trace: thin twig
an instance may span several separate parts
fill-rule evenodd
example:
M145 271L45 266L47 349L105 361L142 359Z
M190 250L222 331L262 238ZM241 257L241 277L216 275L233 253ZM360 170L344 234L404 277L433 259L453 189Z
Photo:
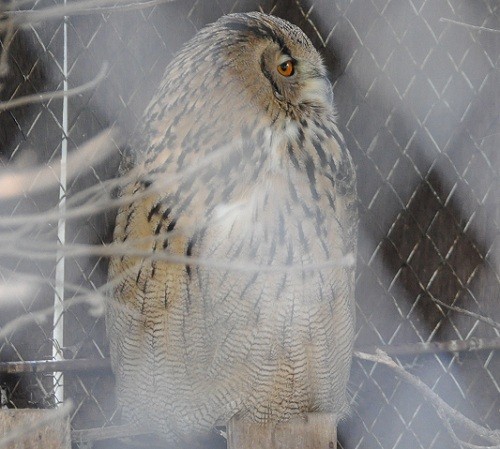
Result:
M433 296L430 299L441 306L453 311L469 316L493 327L500 330L500 323L499 323L492 319L484 316L456 306L449 305L438 299Z
M355 352L355 356L360 359L369 361L375 363L380 363L386 365L396 372L399 376L419 390L428 401L433 405L441 419L446 420L451 420L460 425L474 434L496 445L500 444L500 430L491 430L478 424L466 417L449 405L442 399L428 386L418 378L408 372L400 366L390 357L384 351L378 350L376 355L368 354L360 352Z
M32 104L78 95L91 90L97 86L105 77L108 67L107 63L104 63L96 77L92 80L75 88L65 90L48 92L29 95L14 99L2 102L0 102L0 112L1 112L29 104Z
M500 33L500 29L494 29L481 26L474 25L449 19L447 18L441 17L439 22L444 22L449 23L476 30L481 31L485 31L489 32Z

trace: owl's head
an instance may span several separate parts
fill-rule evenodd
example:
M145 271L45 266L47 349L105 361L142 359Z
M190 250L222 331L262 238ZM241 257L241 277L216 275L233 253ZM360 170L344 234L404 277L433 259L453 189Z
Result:
M275 102L288 112L313 108L332 108L332 89L327 77L327 72L320 55L304 32L295 25L274 16L255 12L244 14L233 14L222 17L217 23L227 34L226 43L236 42L228 46L228 58L234 58L234 70L241 79L253 80L248 87L255 89L252 93L257 100Z
M184 50L192 57L195 50L198 58L203 60L203 70L202 77L209 93L220 95L213 90L215 86L223 86L225 92L234 99L238 98L254 105L276 117L277 114L291 118L301 117L310 112L317 112L333 111L332 90L322 58L309 39L300 28L280 18L256 12L242 14L232 14L224 16L198 34L192 43ZM189 76L198 77L200 73L190 73ZM187 77L181 75L185 83ZM195 80L194 85L200 85Z

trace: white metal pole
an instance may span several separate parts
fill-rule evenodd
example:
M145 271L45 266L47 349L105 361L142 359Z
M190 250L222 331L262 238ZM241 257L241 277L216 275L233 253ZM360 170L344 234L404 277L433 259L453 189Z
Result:
M64 310L63 306L64 298L65 266L65 258L63 254L58 252L57 256L55 278L54 316L53 321L53 350L52 352L54 360L62 360L64 357L61 349L64 345ZM59 207L60 217L58 221L57 233L59 245L64 245L66 241L66 222L65 218L66 204L67 178L66 174L67 164L68 108L68 97L64 96L63 101L62 121L61 160L60 159L61 170L59 196ZM63 30L63 90L68 91L68 67L67 28L67 17L64 17ZM61 372L54 375L54 395L57 403L62 405L64 398L64 376ZM63 0L63 4L66 5L66 0Z

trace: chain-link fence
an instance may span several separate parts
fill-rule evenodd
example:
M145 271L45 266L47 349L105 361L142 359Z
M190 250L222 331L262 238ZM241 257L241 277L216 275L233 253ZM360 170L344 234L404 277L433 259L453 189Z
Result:
M66 397L73 399L72 429L97 428L119 423L112 392L114 382L107 363L108 352L102 317L86 303L77 303L63 311L62 305L105 284L106 260L95 255L83 256L75 249L109 242L113 217L99 211L67 220L42 217L50 208L64 208L68 200L88 186L102 185L115 175L118 156L65 177L65 157L90 138L114 123L131 132L174 52L202 26L227 13L261 9L294 22L306 32L321 51L331 73L340 124L357 165L361 220L356 291L358 315L357 348L383 347L454 408L483 426L500 428L500 304L498 176L500 164L500 4L495 0L306 0L299 1L215 0L148 1L143 4L87 1L77 10L61 14L62 1L14 1L2 3L5 12L0 23L2 46L1 101L8 101L41 92L70 90L98 77L96 85L64 99L56 97L0 110L0 155L4 173L40 165L46 169L28 179L22 196L1 195L0 299L7 305L0 306L0 380L2 408L51 407ZM346 449L456 448L456 444L433 408L419 393L384 366L355 359L350 385L353 401L351 415L339 425L339 447ZM4 325L23 315L30 316L55 305L55 311L42 320L8 328ZM40 191L28 188L40 177L53 177L58 187ZM468 431L458 432L460 439L477 443ZM95 443L95 447L113 447L111 440ZM58 252L58 241L73 251ZM28 361L56 361L51 363L19 363ZM32 13L44 10L44 18Z

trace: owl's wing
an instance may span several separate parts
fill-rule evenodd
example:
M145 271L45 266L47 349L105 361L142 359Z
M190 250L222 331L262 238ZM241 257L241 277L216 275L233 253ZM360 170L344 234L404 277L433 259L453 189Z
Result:
M316 176L309 176L318 184L317 189L322 192L321 199L328 198L327 204L331 211L331 215L338 224L338 231L342 236L346 245L346 252L354 255L356 251L358 212L358 203L357 199L355 167L352 158L342 135L334 121L332 116L325 123L319 124L316 133L318 140L312 139L308 145L307 152L316 156L315 165L318 172Z

